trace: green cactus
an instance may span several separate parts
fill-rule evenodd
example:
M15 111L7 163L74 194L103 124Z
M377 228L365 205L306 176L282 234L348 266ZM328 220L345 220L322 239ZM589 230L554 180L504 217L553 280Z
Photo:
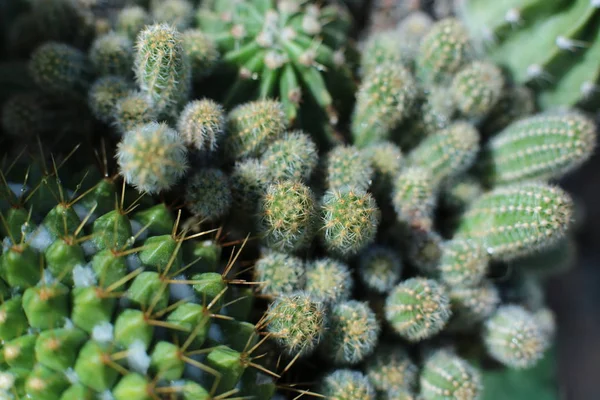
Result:
M305 273L306 281L304 290L313 298L322 301L326 303L335 304L339 302L349 300L354 284L354 280L347 265L332 258L320 258L307 264Z
M368 360L365 368L365 372L370 381L379 393L400 390L404 389L412 392L416 386L418 379L418 366L412 361L405 348L395 345L384 344L378 347L372 357Z
M447 351L439 350L430 356L426 361L420 376L421 396L426 400L443 400L457 398L468 400L478 399L482 391L481 376L480 372L463 359Z
M466 0L458 3L457 13L467 27L483 52L500 65L508 69L513 79L519 84L528 83L537 90L541 107L547 109L559 106L571 106L588 103L598 98L597 82L600 71L599 57L600 51L600 44L597 37L599 27L597 22L598 8L594 1L580 0L569 2L559 1L550 3L539 1L512 1L491 5L479 0Z
M112 32L96 38L90 49L88 57L97 75L101 76L110 75L129 77L132 73L134 55L133 54L133 42L126 36Z
M272 181L284 180L299 181L308 181L316 167L319 159L316 146L309 135L301 131L285 132L280 139L272 143L262 156L261 161L267 172L268 179Z
M354 399L375 400L375 391L373 386L365 375L358 371L347 369L338 369L323 378L319 392L327 398L333 400L349 400Z
M114 109L119 101L127 96L130 90L130 86L128 81L117 76L106 76L96 80L88 92L88 98L89 108L97 119L105 123L112 123L114 116Z
M187 145L199 151L210 152L214 152L223 140L226 125L224 108L221 105L209 99L203 99L189 102L182 111L178 119L177 125L177 129Z

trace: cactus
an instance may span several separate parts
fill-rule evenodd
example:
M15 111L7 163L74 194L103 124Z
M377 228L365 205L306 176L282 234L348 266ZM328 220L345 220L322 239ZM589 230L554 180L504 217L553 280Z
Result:
M97 79L91 87L88 93L88 98L89 108L97 119L105 123L109 123L113 122L114 113L114 109L119 101L127 96L130 90L129 82L122 78L115 76L108 76Z
M259 288L260 292L267 295L276 296L293 293L303 288L305 280L305 271L304 262L299 258L282 253L273 251L269 251L257 260L254 271L254 279L260 284Z
M411 167L403 170L395 180L392 195L392 203L399 221L407 223L412 226L420 227L426 229L431 228L434 208L436 200L435 193L435 189L431 172L427 169L416 167Z
M328 153L326 161L327 174L326 179L328 188L333 189L342 189L346 187L355 187L365 191L369 189L373 172L365 153L352 146L338 146Z
M150 17L146 10L142 7L133 5L131 6L127 6L119 10L114 23L116 32L127 37L131 40L135 40L138 34L150 21Z
M406 390L410 392L415 388L418 380L418 370L417 366L411 359L405 349L399 346L392 346L388 345L379 346L374 355L368 360L365 368L365 372L370 381L379 393L401 390Z
M153 193L170 188L176 180L183 176L187 168L186 150L182 140L178 133L170 128L165 124L150 123L143 125L139 125L125 134L123 141L119 144L117 158L122 174L128 182L141 191Z
M447 284L454 287L470 287L478 285L488 272L488 266L489 258L485 248L477 243L463 240L455 240L444 243L439 267L440 275L440 279Z
M97 38L90 48L89 55L89 59L97 75L103 76L106 75L114 75L128 77L131 75L133 66L133 43L128 37L114 33L109 33Z
M468 118L476 119L485 117L493 108L499 100L501 96L504 83L504 79L500 70L497 66L489 62L476 61L469 64L462 69L453 77L451 87L452 93L457 107L461 114Z
M372 353L377 344L380 331L380 327L374 312L369 308L368 304L350 300L334 305L328 315L328 328L324 336L322 349L324 354L336 365L353 365L359 363Z
M316 167L318 162L318 157L317 148L315 144L309 136L301 131L285 132L282 137L271 144L261 157L261 163L266 169L268 178L272 181L284 180L299 181L308 181Z
M548 4L542 2L520 1L509 2L489 7L484 2L476 0L458 2L457 13L477 41L478 47L494 61L508 70L516 82L520 84L527 83L537 90L541 107L547 109L559 106L573 106L577 104L585 104L597 99L597 89L596 84L600 68L598 57L600 50L600 44L597 40L598 26L596 19L598 6L593 2L582 0L567 3L559 2Z
M220 170L215 168L208 168L196 172L187 180L186 195L187 208L194 214L206 220L216 220L225 216L228 212L232 202L232 198L231 191L227 175Z
M452 305L453 315L449 323L449 329L467 331L490 317L495 311L500 302L500 295L498 290L491 282L485 281L474 287L451 287L449 290L449 297Z
M396 252L389 248L381 246L372 246L361 252L358 264L358 272L361 280L368 290L381 294L389 292L395 286L399 279L402 271L402 263L400 257Z
M539 180L558 179L583 163L590 157L595 147L596 137L596 128L594 123L586 117L577 113L535 116L523 119L510 125L492 139L489 144L488 149L489 176L486 178L493 184L499 185L531 180Z
M314 299L333 304L349 299L354 285L354 280L347 265L334 259L328 258L322 258L313 261L307 264L305 276L306 277L305 292L310 295Z
M192 77L194 81L198 81L210 75L218 64L220 56L215 44L210 38L198 29L189 29L182 32L183 40L183 47L190 61Z
M228 1L224 3L209 1L199 7L196 18L198 27L215 40L226 64L237 71L238 77L228 96L232 100L241 94L247 94L255 92L255 96L261 98L278 97L283 105L287 118L293 121L297 118L301 100L305 91L334 123L337 119L331 88L341 79L345 85L351 84L351 73L344 64L344 49L348 29L347 12L341 5L329 5L322 8L309 2L269 1L260 3Z
M117 131L122 135L140 125L144 125L155 121L157 117L157 112L153 107L151 102L143 93L137 92L130 92L130 93L117 101L113 109L112 121Z
M564 236L569 226L573 207L571 198L561 189L544 184L536 183L527 183L504 187L500 187L483 195L473 202L461 220L457 233L458 237L471 239L485 247L493 260L503 259L507 260L550 247Z
M325 376L322 381L320 391L327 398L333 400L349 400L354 399L375 400L375 391L372 385L367 378L361 372L348 369L339 369Z
M161 23L165 23L173 27L178 31L182 31L190 27L193 21L194 16L193 13L194 10L191 2L187 0L165 0L163 1L153 1L151 5L151 11L154 20Z
M190 62L185 52L181 33L167 24L156 24L146 26L139 34L136 40L135 48L134 69L136 80L142 91L148 95L153 102L155 109L159 112L169 114L174 112L188 99L191 83L191 73Z
M397 285L389 294L386 300L385 311L386 320L390 323L396 332L407 340L414 342L428 338L440 332L448 321L451 315L450 303L445 289L435 281L418 277L406 280Z
M224 109L220 104L208 99L202 99L189 102L182 111L178 119L177 126L177 130L187 145L199 151L214 152L223 140L226 122Z
M426 400L437 400L457 398L466 399L475 399L479 398L482 392L482 379L480 373L463 359L447 351L439 350L427 359L420 376L421 396Z
M488 350L493 357L500 362L513 368L525 368L532 367L541 358L548 347L549 337L540 322L530 313L521 307L512 305L507 305L499 308L496 312L485 324L484 340Z

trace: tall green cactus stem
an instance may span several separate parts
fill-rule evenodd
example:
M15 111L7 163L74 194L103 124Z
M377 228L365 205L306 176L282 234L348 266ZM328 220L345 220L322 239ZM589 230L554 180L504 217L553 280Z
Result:
M353 300L341 302L333 306L328 314L328 320L327 329L324 336L322 350L324 355L336 365L355 365L363 360L372 353L378 342L378 338L380 331L380 326L375 314L370 308L368 304Z
M309 354L314 351L321 339L325 328L325 321L326 315L324 309L323 303L312 300L309 295L303 292L296 292L289 295L280 296L272 303L266 313L265 322L267 326L267 330L284 351L288 354L304 356Z
M486 248L492 260L508 260L550 247L565 235L570 224L573 211L573 204L571 198L561 189L541 183L526 183L497 188L483 195L473 202L462 218L457 233L457 237L471 239L479 243Z
M106 76L95 81L88 93L88 105L95 117L99 120L105 123L112 123L114 115L114 109L117 103L122 99L127 96L130 90L130 84L126 79L116 76Z
M226 122L224 108L219 104L209 99L202 99L189 102L182 111L177 122L177 130L187 145L199 151L214 152L223 140Z
M232 203L232 199L231 190L228 177L224 172L216 168L207 168L196 171L187 181L185 195L187 208L195 215L209 221L217 220L227 215Z
M112 32L111 32L99 37L94 42L90 48L88 56L91 63L97 75L103 76L108 75L114 75L126 77L132 76L133 60L133 42L126 36Z
M117 101L113 110L112 121L118 133L122 135L139 125L144 125L155 121L159 117L150 99L143 92L131 92L126 96Z
M231 0L220 2L213 1L204 3L197 11L197 26L215 40L222 54L225 64L237 70L239 76L227 96L233 101L244 92L253 93L260 98L278 97L282 103L287 117L293 121L298 115L301 100L305 91L327 114L332 122L337 122L337 114L334 109L331 91L336 89L336 83L341 81L343 86L352 84L350 71L345 64L344 52L349 26L349 16L344 7L338 4L321 7L309 2L239 2Z
M479 399L483 391L481 373L466 361L454 354L446 350L439 350L427 359L420 376L421 395L424 400L446 400L453 399L474 400Z
M329 189L341 189L345 187L356 187L365 191L369 189L371 182L373 171L366 153L353 146L337 146L328 153L326 160L326 182Z
M486 55L506 69L518 84L528 84L536 89L541 107L547 109L563 106L570 106L591 104L598 99L598 89L597 82L600 75L600 43L597 39L599 30L598 19L598 5L593 1L583 0L547 2L535 1L512 1L491 5L479 0L469 0L458 3L457 13L468 28Z
M453 97L457 107L463 116L477 120L486 116L500 99L504 85L504 79L501 70L495 65L489 62L480 61L476 61L467 65L458 72L454 77L451 84Z
M128 183L132 185L141 192L155 193L168 189L177 183L178 179L184 175L187 169L187 152L182 139L178 133L163 123L152 122L144 125L139 125L132 130L127 132L118 146L117 159L120 169L120 173Z
M395 180L391 199L399 221L409 224L411 226L420 227L424 229L430 229L433 223L433 213L436 202L436 190L431 172L428 169L416 167L410 167L403 170Z
M394 345L384 344L379 346L371 358L366 363L365 372L370 381L379 393L403 389L410 391L414 390L418 381L419 372L417 366L411 359L405 348L399 345Z
M362 148L372 143L388 139L393 129L399 126L409 115L417 94L416 84L410 72L400 64L386 63L380 65L364 78L357 92L357 98L352 121L351 131L353 139L355 145Z
M520 306L506 305L499 308L493 316L486 322L483 336L488 352L498 361L512 368L521 369L533 367L542 357L549 346L548 335L534 315Z
M304 263L300 258L275 251L268 251L259 258L256 263L254 269L254 278L259 284L258 288L261 293L270 296L278 296L295 292L303 288L305 281L305 268Z
M583 115L573 112L568 113L546 114L522 119L510 125L490 141L488 148L489 168L491 176L488 178L491 184L497 185L508 184L521 181L557 179L579 166L591 156L595 147L596 139L596 127L593 121Z
M260 205L260 226L259 230L266 245L271 248L280 251L295 251L306 247L311 241L315 233L317 218L317 210L312 190L301 182L282 181L269 185Z
M417 342L431 337L443 330L451 315L450 302L445 289L435 281L417 277L402 282L391 291L386 300L385 309L385 317L399 335L411 342Z
M420 46L416 59L415 69L417 73L417 77L425 84L432 84L449 83L453 75L473 57L473 50L470 41L469 35L465 27L457 20L453 18L446 18L435 23L427 34L422 40Z
M261 158L261 164L265 167L268 178L272 181L284 180L299 181L308 181L316 167L319 159L316 145L309 135L301 131L291 131L286 133L279 139L270 145Z
M368 290L381 294L389 292L397 283L400 278L402 270L402 265L401 258L393 249L379 245L374 245L361 252L358 263L358 273L361 280Z
M191 65L192 77L193 81L199 81L208 76L213 72L220 59L220 55L216 45L211 38L201 31L197 29L189 29L182 32L183 40L183 46Z
M325 257L311 261L306 266L306 282L304 290L315 300L324 302L328 304L335 304L349 299L354 287L354 279L347 265L334 259Z
M322 240L327 250L343 257L347 257L355 254L374 241L381 218L381 213L376 204L374 199L370 194L359 189L345 188L341 190L328 190L324 195L321 203L322 221L321 234Z
M73 94L85 92L89 86L92 74L91 68L88 62L86 55L78 49L67 44L55 42L48 42L38 47L32 54L29 63L29 72L36 85L43 91L54 94Z
M136 51L134 63L134 70L137 82L142 91L150 97L157 112L171 114L178 111L179 107L187 100L191 85L191 72L190 63L184 49L182 36L177 30L166 24L153 24L145 27L138 35L135 47Z
M466 171L474 162L479 150L479 134L476 128L468 123L459 121L454 123L448 127L428 137L409 153L407 162L412 165L430 169L432 175L433 185L437 185L447 179L458 175Z
M288 121L285 115L283 107L281 103L276 100L258 100L239 105L229 112L227 119L227 129L228 133L225 144L227 152L233 157L237 159L260 156L268 147L274 141L281 138L288 125Z
M358 371L347 369L338 369L324 377L319 388L319 393L331 400L351 400L355 399L368 400L375 400L376 396L376 392L372 385L364 374Z
M478 285L487 274L489 259L486 249L478 243L466 240L455 239L444 243L439 267L440 277L443 282L453 287L470 287Z

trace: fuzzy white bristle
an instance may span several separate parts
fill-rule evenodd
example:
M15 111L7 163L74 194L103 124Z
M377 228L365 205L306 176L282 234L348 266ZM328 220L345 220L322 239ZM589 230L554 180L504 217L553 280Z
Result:
M41 225L34 231L30 235L28 239L30 246L40 252L43 252L53 243L54 239L48 230L48 229Z
M146 347L144 343L140 340L135 340L129 347L127 353L127 359L129 367L133 370L141 374L145 375L147 372L150 365L151 360L150 356L146 352Z
M72 320L68 318L65 318L64 322L63 329L67 329L68 330L76 328Z
M105 343L113 341L113 325L108 322L103 322L93 327L92 335L92 339L101 342Z
M79 378L77 374L73 368L69 368L65 371L65 375L67 379L71 384L75 384L79 382Z
M87 287L94 286L97 282L96 276L94 270L89 266L76 265L72 272L73 276L74 286L77 288L83 288Z
M0 372L0 390L7 391L11 390L13 388L15 380L15 376L12 374L8 372Z

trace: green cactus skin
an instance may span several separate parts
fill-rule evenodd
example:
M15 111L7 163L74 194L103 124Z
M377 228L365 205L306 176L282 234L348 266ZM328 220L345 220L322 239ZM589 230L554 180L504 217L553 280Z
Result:
M501 307L486 321L483 336L485 344L490 355L500 362L512 368L521 369L533 367L542 357L549 345L548 335L534 315L519 306L511 305L506 305Z
M571 106L597 99L597 82L600 71L599 65L600 43L597 39L598 29L598 8L596 4L586 0L546 2L532 1L513 1L491 6L480 0L469 0L460 2L457 13L471 32L474 39L480 40L479 46L491 59L507 69L517 83L521 84L528 83L536 89L541 107L547 109L563 106Z
M440 280L452 287L470 287L478 285L482 280L488 271L489 257L485 248L478 243L470 241L457 239L444 243L439 266Z
M430 31L422 39L418 53L416 57L415 67L418 79L427 84L431 84L448 83L453 75L473 57L473 51L468 32L461 22L453 18L447 18L437 22L432 26Z
M177 130L187 145L199 151L212 152L216 151L224 136L225 126L225 117L224 108L219 104L209 99L193 100L188 103L180 114L177 125Z
M370 194L359 189L346 188L342 190L327 190L323 196L321 209L322 215L322 224L321 233L323 243L328 250L343 257L354 255L374 241L381 218L381 214L374 199Z
M386 195L391 190L394 180L400 172L404 163L404 157L400 148L392 142L386 141L376 143L365 148L363 152L369 159L374 172L373 182L371 185L372 190L376 195L381 196Z
M224 217L228 212L232 203L232 196L228 178L226 174L219 169L214 168L200 169L187 179L186 193L185 196L187 207L192 213L208 221L217 220Z
M372 143L388 139L393 129L399 126L409 115L417 96L417 88L413 77L405 67L395 64L388 63L380 65L364 78L358 90L356 104L352 121L351 131L354 144L361 149Z
M337 146L327 154L326 163L326 180L328 188L333 189L342 189L346 187L356 187L365 191L369 189L373 174L373 170L365 153L353 146Z
M386 300L385 309L385 317L397 333L405 339L412 342L417 342L431 337L443 330L451 315L450 302L445 289L435 281L419 277L409 279L400 283L391 291Z
M573 211L572 199L562 190L556 187L538 183L528 183L497 188L483 195L473 202L462 218L457 233L457 237L471 239L485 247L492 260L508 260L535 252L549 247L565 236L569 226Z
M324 355L336 365L354 365L360 362L370 355L374 350L378 342L378 337L381 329L374 312L369 308L368 304L353 300L341 302L333 306L328 314L328 320L327 329L324 336L322 350Z
M317 220L317 210L312 190L307 186L299 182L283 181L269 185L260 205L259 226L259 231L265 244L272 249L280 251L296 251L306 247L314 237Z
M392 201L398 220L402 222L407 223L411 226L420 227L424 229L429 229L432 225L433 212L436 204L436 194L433 177L431 173L428 169L417 167L410 167L404 169L395 180L392 195Z
M384 344L379 346L371 358L366 362L365 373L374 387L380 393L405 389L404 390L411 391L415 388L418 381L419 371L417 366L410 358L405 348L399 345L394 345Z
M125 180L141 192L154 193L170 188L184 175L187 169L187 152L182 139L177 132L169 128L165 123L152 123L138 126L126 133L118 146L117 159L120 169L120 173L124 176Z
M280 102L272 100L258 100L251 102L242 104L230 111L227 117L227 128L228 134L225 145L228 153L237 159L260 156L268 147L274 141L281 138L288 125L288 121L285 115L283 107Z
M112 121L118 133L122 135L140 125L144 125L152 122L156 120L158 115L152 104L151 100L144 94L140 92L131 92L126 96L117 101L113 110Z
M369 247L359 255L358 268L358 274L362 283L366 286L367 290L382 294L389 292L397 283L400 278L403 266L400 257L393 249L377 245Z
M145 26L150 23L151 18L147 12L143 7L135 5L127 6L119 10L114 25L117 33L127 36L130 40L135 40L139 32L142 31Z
M304 263L300 258L282 253L273 251L269 251L261 256L256 262L254 270L254 279L259 285L259 291L263 294L271 296L276 296L293 293L303 288L305 281L305 267Z
M282 137L271 144L261 157L261 164L266 168L268 179L272 181L286 180L295 181L308 181L317 166L319 158L316 145L309 135L299 130L284 133Z
M182 36L177 30L166 24L147 25L138 35L135 47L134 69L136 80L142 91L147 94L152 101L155 108L159 113L172 113L186 101L191 87L191 72L190 63L184 50Z
M154 20L161 23L165 23L173 27L179 31L183 31L191 26L194 18L194 11L192 3L187 0L165 0L163 1L153 1L151 5L151 11Z
M479 286L471 287L451 287L449 290L449 295L453 312L453 316L448 325L448 329L454 331L467 331L488 318L494 313L500 302L500 295L498 290L490 281L483 281Z
M331 258L321 258L307 263L305 276L307 281L303 290L314 299L329 304L335 304L339 302L349 300L351 294L354 287L354 281L349 268L346 264Z
M361 74L368 77L380 64L388 63L397 65L402 64L407 64L400 45L399 44L400 36L396 30L385 30L372 33L367 37L362 49L361 64Z
M476 61L467 65L458 72L454 77L451 84L453 96L457 107L463 116L477 120L486 116L493 108L500 99L504 85L504 79L501 70L495 65L489 62Z
M101 76L112 75L128 77L132 74L133 62L133 42L126 36L110 32L102 36L99 36L94 42L90 48L88 56L91 63L97 75Z
M189 29L182 32L184 49L190 61L192 73L192 79L197 82L210 75L217 66L220 59L220 54L213 40L200 30L196 29Z
M333 97L330 91L335 92L335 83L342 80L342 86L352 85L350 69L345 65L344 53L349 25L347 10L339 3L322 7L306 2L242 2L227 0L223 2L208 1L197 9L197 27L214 39L223 55L224 63L237 71L238 76L227 97L233 101L245 92L259 98L279 97L288 118L293 121L298 115L300 101L307 93L334 123L338 120L333 105Z
M480 398L483 391L482 384L482 378L480 372L468 363L468 362L446 350L439 350L429 357L426 361L420 376L421 395L424 400L448 400L455 399L474 400Z
M268 331L283 350L288 354L300 355L301 356L310 354L321 340L324 330L326 317L323 303L312 300L309 295L303 292L296 292L291 294L278 297L269 307L265 317Z
M430 30L434 22L430 15L424 12L416 10L412 12L403 19L397 24L398 39L397 44L400 46L402 55L413 62L417 56L420 46L422 40Z
M36 85L42 90L49 93L58 94L71 94L84 92L90 86L91 70L85 54L78 49L63 43L53 42L48 42L38 47L32 54L29 63L29 72Z
M325 398L332 400L351 400L355 399L368 400L375 400L376 396L375 390L372 385L364 374L358 371L347 369L339 369L330 373L323 378L320 386L319 393L325 396Z
M112 123L114 115L114 109L118 101L127 96L131 87L127 80L116 76L106 76L95 81L88 93L88 103L92 112L97 119L105 123Z
M458 175L466 171L474 162L479 150L479 134L476 128L468 123L459 121L454 123L448 127L428 137L424 140L413 150L408 155L407 160L410 165L428 168L431 172L434 185L438 185L445 180Z
M572 112L563 114L545 114L522 119L510 125L492 139L488 146L491 177L489 181L496 185L508 184L528 180L542 180L557 179L579 166L590 157L595 147L596 137L596 128L594 122L581 114Z

